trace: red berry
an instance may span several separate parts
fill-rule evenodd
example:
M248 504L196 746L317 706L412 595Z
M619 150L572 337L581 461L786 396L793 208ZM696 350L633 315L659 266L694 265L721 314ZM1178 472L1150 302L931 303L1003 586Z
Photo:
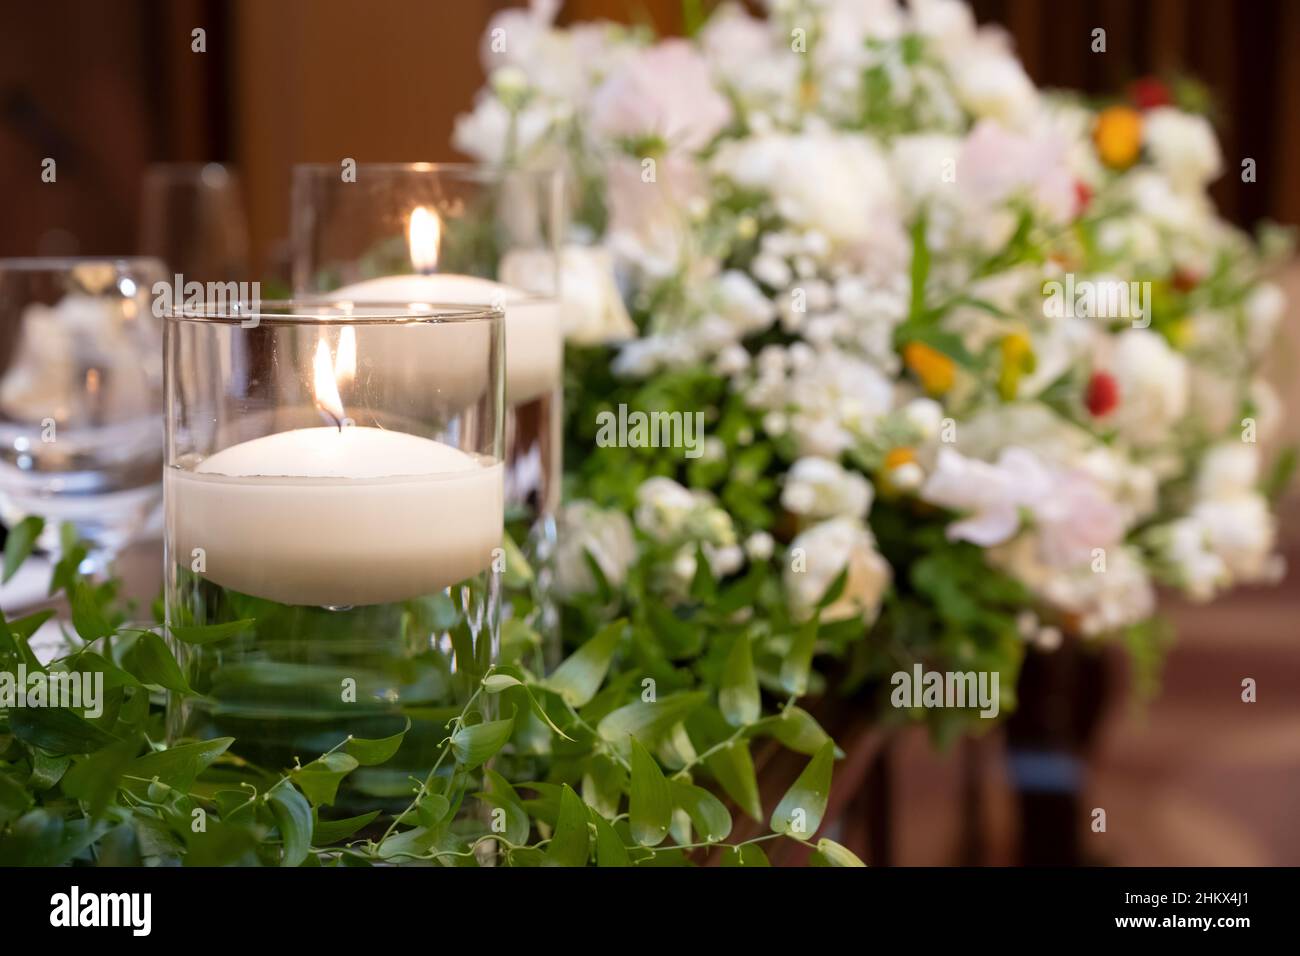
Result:
M1093 191L1087 183L1081 180L1075 180L1075 186L1076 210L1075 215L1078 216L1083 214L1091 203L1093 196Z
M1132 82L1129 92L1133 104L1140 110L1147 110L1157 107L1171 105L1173 101L1172 95L1167 85L1160 80L1153 77L1145 77Z
M1179 268L1175 272L1172 278L1172 286L1177 290L1184 293L1189 292L1199 285L1201 277L1197 274L1187 269Z
M1108 414L1118 406L1120 397L1118 381L1109 372L1094 372L1088 384L1085 400L1086 405L1090 413L1095 417L1102 417Z

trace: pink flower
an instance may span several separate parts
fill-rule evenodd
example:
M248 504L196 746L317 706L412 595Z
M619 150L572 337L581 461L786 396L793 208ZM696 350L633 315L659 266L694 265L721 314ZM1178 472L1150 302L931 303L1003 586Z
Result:
M1025 194L1055 221L1067 221L1075 215L1078 205L1075 179L1067 164L1067 144L1060 134L1044 129L1029 133L1014 132L993 120L982 120L975 127L962 146L957 165L957 181L962 191L981 205L1000 203L1018 193Z
M706 146L731 118L730 104L713 86L707 63L686 40L669 40L639 52L617 68L597 90L592 100L591 121L593 130L609 140L623 140L651 136L661 139L669 151L696 151Z

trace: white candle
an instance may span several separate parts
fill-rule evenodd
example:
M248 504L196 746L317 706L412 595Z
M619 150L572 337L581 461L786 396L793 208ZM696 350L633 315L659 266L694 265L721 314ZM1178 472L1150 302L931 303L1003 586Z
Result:
M166 477L168 513L178 551L171 559L195 568L201 554L203 576L224 587L285 604L332 606L379 604L430 594L486 570L503 534L503 476L500 462L486 465L454 447L421 437L369 427L298 429L254 439L212 454L192 472L169 468Z
M505 307L506 399L512 406L536 399L557 387L561 379L563 359L563 334L560 304L557 300L534 299L518 289L483 278L454 274L433 273L382 277L353 284L331 293L332 297L364 302L441 303L453 305L491 304L499 302ZM434 360L430 367L436 369L442 364Z

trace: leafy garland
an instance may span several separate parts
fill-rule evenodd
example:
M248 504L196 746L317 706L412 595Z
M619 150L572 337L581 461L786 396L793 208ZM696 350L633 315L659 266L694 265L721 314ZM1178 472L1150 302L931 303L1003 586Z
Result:
M666 693L659 695L648 672L660 670L663 661L648 660L638 624L621 618L602 627L544 680L517 663L537 637L514 617L504 662L490 669L459 715L446 722L435 762L401 812L339 818L333 808L340 784L358 767L381 766L397 752L406 731L380 740L346 737L311 761L286 768L258 767L238 756L238 742L229 737L164 746L162 695L192 693L159 629L130 626L115 582L96 584L76 572L86 552L64 528L64 555L52 574L51 595L63 595L71 607L72 651L44 665L28 643L53 610L0 622L0 672L103 675L105 704L98 718L55 706L0 709L0 865L200 865L363 866L379 864L624 866L689 864L699 851L721 848L724 865L767 865L762 843L787 838L813 847L814 862L824 865L863 865L849 850L817 834L827 803L836 748L814 719L795 703L809 688L816 623L803 627L778 676L789 695L775 712L762 714L759 676L748 637L736 638L719 660L715 648L679 646ZM733 814L698 778L708 778L750 816L763 817L749 742L768 735L811 759L770 816L771 833L728 844ZM549 757L547 779L513 784L486 763L517 757L525 724L532 740L541 732ZM43 525L29 517L9 535L5 556L6 578L26 560ZM210 645L236 636L249 622L171 628L175 641ZM479 695L497 695L512 717L471 723ZM737 597L715 593L710 615L726 615ZM531 574L512 560L516 575Z

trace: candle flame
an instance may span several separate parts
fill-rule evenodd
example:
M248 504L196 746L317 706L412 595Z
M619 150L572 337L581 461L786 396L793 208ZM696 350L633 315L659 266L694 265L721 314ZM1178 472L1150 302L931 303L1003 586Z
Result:
M357 361L356 356L356 340L355 329L351 326L346 326L341 329L338 346L333 365L336 382L340 388L350 383L355 377Z
M323 337L319 340L314 359L314 388L317 407L334 421L341 431L344 420L344 411L328 346Z
M441 237L441 223L436 213L424 206L417 206L411 213L408 226L408 248L413 269L418 273L427 274L436 271L439 256Z

